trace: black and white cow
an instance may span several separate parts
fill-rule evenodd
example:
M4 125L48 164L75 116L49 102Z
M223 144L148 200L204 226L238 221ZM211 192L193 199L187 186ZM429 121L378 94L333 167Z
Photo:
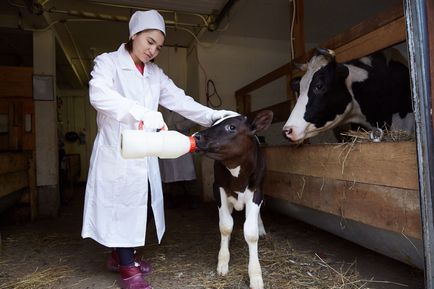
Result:
M300 92L296 104L283 128L283 136L294 142L299 142L342 124L355 123L367 129L387 127L393 129L399 129L414 132L414 117L411 98L409 74L408 67L396 59L396 50L380 52L346 63L336 63L334 56L334 52L327 49L317 49L316 55L312 57L308 63L299 67L306 72L302 78L293 80L292 87Z
M218 121L211 127L195 134L197 150L215 161L214 166L214 179L213 190L219 213L219 227L221 235L221 242L218 257L217 273L224 276L228 273L230 256L229 249L230 236L233 229L233 222L232 213L233 209L240 211L246 207L246 218L244 224L244 236L249 248L249 259L248 270L251 289L263 289L262 273L258 256L258 238L266 233L260 215L260 210L263 199L262 185L266 164L265 158L261 151L259 141L254 133L267 129L271 123L273 116L273 111L260 111L252 122L245 117L240 115Z

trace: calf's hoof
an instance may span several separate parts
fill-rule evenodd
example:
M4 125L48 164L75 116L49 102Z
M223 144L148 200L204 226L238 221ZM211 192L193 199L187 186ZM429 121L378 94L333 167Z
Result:
M228 271L228 264L218 264L217 269L218 275L223 276L227 275Z
M252 278L250 281L250 289L263 289L264 287L262 277L255 277L257 278Z

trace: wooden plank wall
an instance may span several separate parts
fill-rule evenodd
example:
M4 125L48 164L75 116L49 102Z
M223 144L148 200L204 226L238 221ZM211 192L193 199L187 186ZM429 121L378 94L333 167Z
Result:
M29 152L24 152L18 153L0 153L0 199L7 195L24 189L25 194L22 197L21 201L29 204L30 216L30 220L35 220L37 213L36 185L35 166L33 153Z
M416 154L416 146L414 142L390 142L388 143L337 144L328 144L301 146L281 146L264 148L267 158L267 173L264 184L264 193L270 196L341 217L343 222L348 219L416 238L421 239L421 229Z
M0 114L8 114L8 133L0 133L0 151L9 151L34 150L35 146L34 106L32 95L32 67L12 67L0 66ZM26 114L31 126L30 131L25 131L26 118Z
M28 187L28 160L25 154L15 153L5 153L0 155L0 198L8 194L19 190Z
M7 115L8 121L7 128L7 132L0 133L0 198L14 192L25 189L26 193L23 197L21 201L29 204L30 208L30 217L33 221L37 214L37 198L35 168L35 136L34 109L32 87L33 69L30 67L14 67L0 66L0 114ZM26 127L26 123L31 127Z

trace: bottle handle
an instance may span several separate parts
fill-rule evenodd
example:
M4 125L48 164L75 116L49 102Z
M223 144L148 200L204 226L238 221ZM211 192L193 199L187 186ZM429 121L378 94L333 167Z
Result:
M139 120L138 129L139 130L143 130L143 128L144 124L142 120L140 122Z
M140 122L139 120L138 126L138 130L143 130L144 126L144 122L141 120ZM162 128L157 130L158 131L167 131L168 129L167 125L165 123L164 126Z

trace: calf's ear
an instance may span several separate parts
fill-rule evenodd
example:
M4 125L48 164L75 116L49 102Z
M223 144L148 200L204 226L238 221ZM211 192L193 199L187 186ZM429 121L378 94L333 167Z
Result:
M339 63L339 64L336 65L336 74L339 80L348 78L349 72L349 68L344 65Z
M251 125L252 131L253 133L257 133L255 132L266 130L270 125L272 121L273 117L273 112L270 110L263 110L258 113L252 123L252 127Z

